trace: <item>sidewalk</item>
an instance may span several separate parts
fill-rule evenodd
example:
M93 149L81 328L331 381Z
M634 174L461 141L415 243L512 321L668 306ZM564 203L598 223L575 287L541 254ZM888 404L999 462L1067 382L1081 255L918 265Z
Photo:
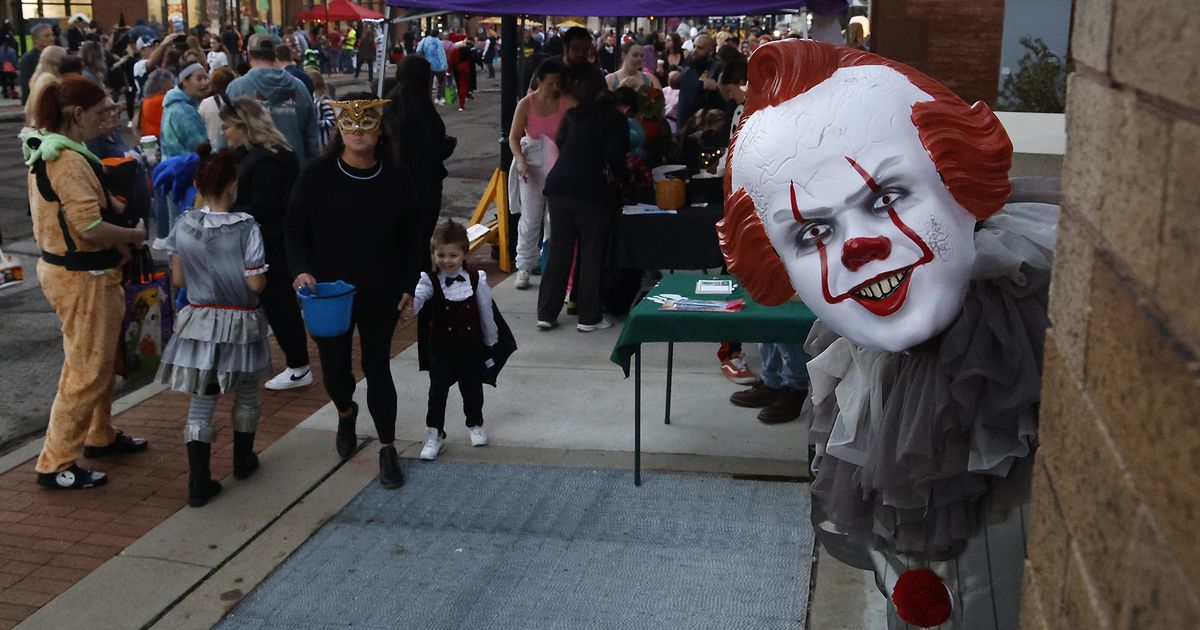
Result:
M11 628L60 595L185 506L187 467L181 432L190 399L186 395L149 386L155 393L114 416L114 424L128 434L147 437L151 448L144 453L85 463L110 473L110 481L105 487L84 491L46 491L35 486L33 467L42 439L35 440L0 459L0 581L0 630ZM262 452L327 403L315 343L309 342L315 383L307 388L283 391L262 390L263 413L256 438L256 448ZM214 478L222 479L231 473L232 437L229 400L223 400L216 417L221 434L213 449L212 466ZM415 323L401 324L393 340L392 355L396 355L415 343ZM472 260L487 271L493 284L506 278L486 255ZM282 354L272 341L273 366L284 366ZM357 341L354 350L355 376L361 380ZM326 450L333 452L331 437Z

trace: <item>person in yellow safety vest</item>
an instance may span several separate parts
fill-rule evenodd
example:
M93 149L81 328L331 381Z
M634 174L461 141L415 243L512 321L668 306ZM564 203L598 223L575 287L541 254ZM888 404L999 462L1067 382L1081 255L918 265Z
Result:
M349 72L352 66L356 65L355 55L357 51L357 31L351 24L348 28L343 41L341 62L342 66L341 70L344 72Z

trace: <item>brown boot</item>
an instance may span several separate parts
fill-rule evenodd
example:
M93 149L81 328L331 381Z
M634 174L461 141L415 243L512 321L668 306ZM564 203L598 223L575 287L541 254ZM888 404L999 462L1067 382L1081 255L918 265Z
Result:
M808 395L807 390L800 390L789 388L783 388L777 398L767 406L758 414L758 420L766 424L779 424L789 422L799 417L803 405Z
M730 402L736 406L750 408L758 408L765 407L771 404L783 393L783 389L772 388L759 381L750 388L736 392L730 396Z

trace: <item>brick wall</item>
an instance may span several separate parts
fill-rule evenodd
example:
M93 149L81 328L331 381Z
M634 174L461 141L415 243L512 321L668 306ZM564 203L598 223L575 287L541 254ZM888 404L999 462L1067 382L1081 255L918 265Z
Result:
M888 0L873 2L871 42L873 52L909 65L944 83L969 103L983 101L993 105L997 95L1004 15L1004 0Z
M1193 0L1077 0L1072 44L1077 70L1069 80L1067 113L1068 141L1063 170L1065 198L1051 291L1040 425L1041 447L1037 456L1021 617L1024 630L1075 628L1126 630L1200 628L1200 546L1195 543L1200 513L1200 263L1200 176L1200 69L1200 17Z

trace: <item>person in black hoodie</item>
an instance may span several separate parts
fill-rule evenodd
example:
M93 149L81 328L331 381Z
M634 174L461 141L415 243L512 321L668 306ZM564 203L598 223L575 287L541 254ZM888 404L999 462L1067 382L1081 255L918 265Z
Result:
M383 106L388 102L365 92L355 92L336 102L338 133L326 147L323 156L305 168L294 187L284 225L287 256L294 289L315 289L316 283L342 280L356 286L350 330L336 337L316 337L326 389L339 413L336 447L343 460L352 456L357 446L355 426L359 406L353 401L356 379L351 370L351 352L354 327L359 332L362 369L368 384L367 404L380 439L380 483L386 488L397 488L404 484L394 444L398 397L390 371L391 341L401 311L410 305L425 247L418 242L414 185L406 167L400 161L388 125L383 124Z
M294 292L290 288L294 276L289 272L285 250L283 220L287 210L288 197L299 172L299 161L266 111L255 100L245 97L230 101L223 94L218 99L222 134L229 147L236 149L238 160L238 192L233 209L254 216L261 229L267 264L267 286L261 297L263 308L278 343L286 358L287 368L266 382L266 389L279 390L308 386L313 382L307 345L307 337Z
M583 99L592 88L585 82L575 82L572 92L581 102L566 113L558 133L559 158L546 177L544 193L548 201L551 222L549 254L539 290L537 324L539 330L547 330L557 325L557 317L563 306L576 240L579 244L578 277L574 290L578 308L577 331L587 332L612 326L612 320L602 314L600 291L605 254L610 234L620 202L620 192L616 185L626 179L626 155L629 150L629 127L625 117L617 110L612 93L605 90L591 100Z
M446 135L446 126L428 96L432 85L432 70L429 62L420 56L406 56L397 69L397 85L388 95L390 102L385 109L386 120L392 134L405 149L401 156L416 186L416 214L420 244L428 243L438 222L443 190L443 182L448 174L443 162L453 153L456 146L456 138ZM430 271L430 263L426 256L420 270Z

